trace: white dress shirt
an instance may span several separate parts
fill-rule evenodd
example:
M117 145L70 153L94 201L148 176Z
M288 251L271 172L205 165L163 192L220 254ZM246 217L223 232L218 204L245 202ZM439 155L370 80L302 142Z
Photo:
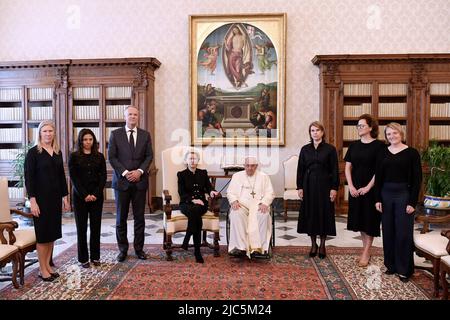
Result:
M129 143L130 139L130 135L133 134L134 142L134 143L136 147L137 141L137 127L133 128L135 129L128 128L130 127L125 126L126 133L127 135L127 139ZM122 174L122 176L126 176L127 175L129 171L127 170L125 170ZM142 169L136 169L139 170L142 174L144 173ZM131 130L132 132L129 131Z

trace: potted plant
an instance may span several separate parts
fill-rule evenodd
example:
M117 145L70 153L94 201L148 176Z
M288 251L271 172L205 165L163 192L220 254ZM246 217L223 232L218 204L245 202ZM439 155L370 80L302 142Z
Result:
M30 143L28 144L23 146L21 150L18 153L12 163L13 165L13 173L14 179L17 179L17 182L14 187L23 188L25 187L25 181L24 170L25 158L28 151L33 145L34 144ZM30 207L30 203L28 197L25 196L24 201L24 203L17 204L24 207L24 212L28 212Z
M436 144L434 141L424 152L422 156L423 161L429 166L429 175L426 176L426 180L424 206L428 208L442 210L450 210L450 147Z

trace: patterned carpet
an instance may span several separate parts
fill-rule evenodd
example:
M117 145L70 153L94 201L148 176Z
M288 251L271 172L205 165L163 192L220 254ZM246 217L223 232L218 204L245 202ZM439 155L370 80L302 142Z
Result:
M102 249L102 266L85 269L77 267L76 254L76 244L56 257L55 262L62 277L51 283L41 281L37 276L37 270L30 272L25 278L25 286L17 290L9 286L0 291L0 299L40 300L55 299L82 300L100 299L121 300L125 299L140 300L215 300L219 299L248 300L294 300L298 299L337 300L384 299L395 300L426 300L432 297L432 278L424 271L416 271L410 282L403 284L396 276L385 276L381 249L375 249L369 268L359 268L356 264L360 249L352 248L327 248L327 259L308 258L309 247L276 247L271 260L254 260L231 258L227 255L225 247L221 247L221 257L213 257L212 252L206 248L202 248L205 260L203 265L195 263L192 252L174 251L174 261L165 261L165 252L158 245L148 245L145 249L150 258L145 261L139 260L133 255L129 256L125 263L116 263L117 248L115 244L103 244Z

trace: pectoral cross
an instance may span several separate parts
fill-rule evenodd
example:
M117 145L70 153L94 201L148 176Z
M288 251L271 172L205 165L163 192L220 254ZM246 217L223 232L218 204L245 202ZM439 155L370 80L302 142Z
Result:
M253 199L256 193L255 193L253 189L251 193L250 193L252 196Z

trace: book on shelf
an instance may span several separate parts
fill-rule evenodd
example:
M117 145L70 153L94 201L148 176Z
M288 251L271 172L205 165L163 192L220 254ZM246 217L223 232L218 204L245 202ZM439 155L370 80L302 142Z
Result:
M49 120L53 119L53 108L52 106L48 106L46 107L31 107L27 110L29 110L29 119L38 121L43 120Z
M28 97L29 101L46 101L53 100L53 89L51 88L28 88Z
M358 140L359 138L358 132L356 128L356 126L343 126L343 139L347 141L351 141Z
M448 103L431 103L430 105L431 109L430 114L431 117L450 117L450 102L446 102Z
M408 84L402 83L388 83L386 84L379 84L379 96L407 96L408 90Z
M38 135L38 127L29 127L28 129L29 141L32 142L36 141L36 139Z
M98 100L99 98L99 87L75 87L72 92L73 98L74 100L79 99L83 99L88 100L86 99Z
M15 160L21 149L0 149L0 160Z
M432 140L450 140L450 125L430 125L429 128L429 139Z
M372 84L370 83L352 83L350 84L344 84L344 96L371 96L372 94Z
M22 141L22 128L0 128L0 143L21 143Z
M105 191L106 195L105 200L115 200L115 193L113 188L105 188Z
M406 117L407 113L407 106L406 102L404 103L379 103L379 117Z
M106 119L109 120L123 120L124 118L124 112L125 108L129 105L106 105Z
M23 119L23 115L22 108L20 107L1 107L0 110L0 120L5 121L20 121Z
M361 103L363 104L353 105L344 105L344 117L353 118L357 118L363 114L371 114L371 103Z
M344 159L348 150L348 147L343 147L342 152L342 158Z
M93 132L97 139L97 141L99 140L100 128L98 127L74 127L73 130L73 135L74 143L76 143L78 138L79 132L83 129L89 129Z
M9 199L23 199L24 197L24 188L14 187L9 187L8 190L9 195Z
M0 88L0 101L3 102L14 102L21 101L22 99L22 89L20 88Z
M111 132L117 129L123 127L121 126L115 126L113 127L106 127L105 130L105 141L107 141L108 142L110 138Z
M86 106L84 105L80 106L76 105L74 107L74 120L98 120L99 118L99 106L97 105Z
M450 83L432 83L430 86L430 95L450 95Z
M106 99L131 99L132 91L132 87L130 86L118 86L116 87L106 87Z

